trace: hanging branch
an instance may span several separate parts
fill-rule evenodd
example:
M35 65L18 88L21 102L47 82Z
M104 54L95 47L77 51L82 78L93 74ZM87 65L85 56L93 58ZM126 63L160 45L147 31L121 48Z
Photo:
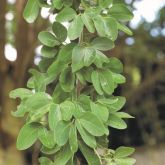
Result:
M131 35L131 30L123 23L132 19L133 15L124 3L116 3L111 0L103 0L95 1L83 0L79 1L75 0L52 0L51 3L43 0L28 0L27 4L24 11L24 17L27 22L31 23L35 21L42 7L47 7L56 14L56 18L50 30L40 32L38 38L42 45L41 53L42 59L39 65L39 70L31 69L30 72L32 75L27 84L28 89L20 88L15 90L10 93L10 97L15 98L19 97L22 100L16 112L12 112L14 116L19 117L27 116L26 122L20 131L17 141L17 149L24 150L32 146L38 139L42 146L40 150L41 154L46 155L39 158L40 165L74 165L81 164L82 158L79 153L83 154L83 159L90 165L116 164L121 165L125 164L130 165L135 164L135 160L129 157L135 150L129 147L120 147L115 150L107 149L109 131L108 127L119 129L125 129L127 126L123 119L128 118L134 118L125 112L119 112L126 102L125 98L121 96L114 96L113 94L118 85L125 83L125 77L121 74L123 71L123 65L117 58L113 57L109 58L103 53L114 48L114 41L117 39L119 30ZM54 90L48 93L48 88ZM68 25L68 29L64 25L64 23Z

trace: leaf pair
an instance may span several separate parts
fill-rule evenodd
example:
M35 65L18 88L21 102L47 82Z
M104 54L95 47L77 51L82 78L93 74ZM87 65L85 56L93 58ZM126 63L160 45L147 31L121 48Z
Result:
M104 93L104 92L109 95L111 95L114 91L114 81L112 75L112 74L109 70L105 70L103 71L93 71L91 76L93 85L94 85L94 87L98 94L103 95Z
M38 138L44 146L50 148L52 148L55 144L55 142L53 140L53 136L52 132L49 131L40 124L38 123L32 122L34 123L29 123L23 126L20 131L17 139L17 149L22 150L28 149L30 147L37 141Z
M134 149L129 147L125 147L121 146L122 147L117 148L113 155L113 161L111 158L107 158L107 163L110 164L113 162L114 162L120 165L131 165L135 164L136 160L132 158L128 157L129 156L135 151Z

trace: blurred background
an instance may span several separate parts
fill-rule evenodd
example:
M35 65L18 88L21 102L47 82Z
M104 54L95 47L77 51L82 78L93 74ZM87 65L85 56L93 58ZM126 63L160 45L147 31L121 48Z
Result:
M126 96L127 100L127 103L123 110L136 117L128 121L128 129L121 131L111 129L110 138L110 147L115 148L121 145L133 146L136 147L136 152L134 156L137 160L137 165L163 165L165 161L165 0L125 0L125 2L133 8L134 18L129 24L134 33L134 35L130 37L121 33L116 43L116 48L107 54L110 56L115 56L119 58L123 61L125 68L125 74L128 82L117 89L116 94ZM9 99L8 95L11 90L18 87L25 87L29 76L28 69L32 67L37 67L40 60L40 47L37 38L37 34L42 30L47 28L54 19L54 15L48 15L48 9L42 9L40 18L33 24L27 24L22 17L22 13L26 2L26 0L0 0L0 165L30 165L32 149L24 152L19 152L16 150L15 143L18 132L22 124L20 120L16 119L11 116L11 111L16 109L17 102Z

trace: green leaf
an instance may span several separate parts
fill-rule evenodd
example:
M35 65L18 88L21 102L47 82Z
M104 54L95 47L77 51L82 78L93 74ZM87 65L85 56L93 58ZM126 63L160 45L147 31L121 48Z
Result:
M65 92L70 92L74 89L75 81L75 76L72 72L71 67L67 67L69 68L65 68L61 73L59 80L61 87Z
M49 112L51 107L52 103L48 103L50 104L47 104L39 108L34 111L31 111L29 115L29 122L33 122L38 120L42 118L42 116L43 118L45 114Z
M35 69L30 69L29 72L30 73L33 75L33 80L34 88L36 92L45 92L46 88L46 84L45 79L46 79L44 73L42 73L38 71Z
M57 49L55 48L44 46L41 48L41 53L42 57L48 58L52 58L56 56L55 55L57 54Z
M108 68L111 69L112 72L121 73L123 72L123 63L122 65L121 61L114 57L110 57L112 58L109 58L109 63L107 65Z
M65 8L61 11L60 11L56 17L56 20L59 22L65 22L70 21L75 18L75 17L77 14L74 9L67 7Z
M59 83L58 83L53 92L52 98L53 96L53 101L59 104L64 101L69 97L71 97L72 93L67 93L63 91Z
M100 104L96 104L92 102L91 101L90 106L92 111L101 121L105 123L108 119L109 115L109 111L108 110L105 106Z
M105 27L103 19L100 15L98 15L92 18L97 32L99 36L104 37L106 36Z
M85 130L84 129L81 124L79 120L76 120L75 123L78 130L83 140L86 144L87 145L92 148L96 148L96 141L95 137L90 134Z
M102 89L103 87L104 92L110 95L114 92L114 83L113 79L112 74L109 70L106 70L99 72L99 76Z
M69 134L69 140L70 148L73 154L78 150L78 146L77 135L77 130L75 125L71 125L70 131Z
M110 15L118 20L123 21L128 21L132 19L133 17L133 16L132 12L128 9L126 5L122 4L115 4L109 9L109 13Z
M118 116L114 114L110 114L109 117L107 124L111 127L118 129L123 129L127 128L127 126L123 119L119 118Z
M112 76L115 83L120 84L127 82L126 81L126 79L123 75L115 73L112 72Z
M78 17L77 15L71 23L68 29L68 37L71 39L69 40L74 40L80 37L83 30L84 24L83 23L80 15L78 15Z
M110 105L109 106L111 112L115 112L118 111L125 105L126 101L125 97L119 96L115 97L118 98L117 102L114 103Z
M87 47L84 49L84 59L83 63L84 61L84 66L88 67L89 66L95 61L95 56L96 52L93 48Z
M15 99L19 97L21 99L25 99L31 97L33 94L34 93L30 90L23 88L18 88L16 89L11 91L9 95L11 99L12 98Z
M25 7L23 14L24 19L29 23L33 23L36 19L39 13L39 4L37 0L33 1L35 0L28 0L28 1Z
M47 130L47 129L43 127L39 129L38 130L38 137L41 142L45 147L49 148L53 148L55 144L53 134L52 132Z
M88 163L88 165L101 165L100 159L99 158L94 151L95 150L93 150L84 144L83 142L79 141L79 146L80 150L84 156Z
M100 51L96 50L95 60L94 63L98 68L102 68L104 63L108 63L109 61L108 57L105 55Z
M91 46L96 49L104 51L106 51L114 48L114 45L113 41L112 41L109 39L105 37L98 37L96 38L91 42Z
M117 21L113 18L109 17L105 17L105 19L103 16L104 23L106 35L112 39L114 42L117 38L118 34L118 30Z
M54 164L52 165L66 165L69 160L70 160L72 156L72 151L71 153L70 146L68 145L64 147L60 150L60 151L55 157Z
M62 148L60 146L56 145L52 148L48 148L44 146L41 147L40 151L45 154L47 155L51 155L56 153Z
M50 103L51 101L51 96L43 92L39 92L35 93L30 97L26 100L25 105L26 106L32 110L35 110L41 108L46 105Z
M71 43L69 44L68 44L61 48L60 52L59 50L58 60L63 63L67 64L71 62L72 58L72 54L73 48L74 48L76 44L75 43Z
M81 124L88 132L94 136L103 136L106 132L105 127L101 120L99 120L99 118L97 116L90 112L84 112L80 119L79 120Z
M46 157L40 157L39 159L40 165L53 165L53 162L51 160Z
M49 79L51 80L51 82L55 80L60 73L67 64L58 60L55 60L49 67L47 71Z
M68 140L69 136L70 124L71 123L67 122L60 120L62 121L57 122L55 129L54 127L55 137L56 141L59 146L62 146L66 144Z
M117 148L115 152L114 157L119 158L123 158L129 156L134 153L135 149L133 148L121 146L122 147Z
M64 0L64 6L72 6L73 2L73 0Z
M131 30L125 25L118 22L117 27L118 25L118 29L126 33L127 34L132 36L133 34Z
M38 134L38 130L41 125L38 123L29 123L31 124L27 124L22 127L20 131L18 136L16 145L18 150L25 150L32 146L35 142L37 140Z
M58 22L54 22L52 26L52 29L54 33L59 41L64 42L66 40L67 36L67 28L66 30L65 26L62 25L62 24Z
M56 126L58 121L59 122L61 119L62 121L62 114L61 116L60 106L57 104L53 104L50 109L48 117L49 126L52 131L54 131L54 130Z
M134 117L128 114L129 113L121 112L117 112L116 115L121 118L134 118Z
M97 71L93 71L91 76L92 82L94 86L95 89L99 95L103 95L103 91L101 87L100 82L99 73Z
M23 100L22 100L20 104L20 105L17 106L17 110L16 111L12 111L11 114L15 117L24 117L25 113L31 111L29 110L32 110L27 107L26 106L25 104L26 100L27 99Z
M63 120L68 121L72 118L73 112L75 107L73 103L71 101L67 101L66 99L66 101L60 104L60 106L62 117Z
M134 165L136 162L136 160L132 158L123 158L121 159L117 159L115 160L118 164L123 165Z
M81 69L84 65L83 61L84 55L85 54L84 47L82 46L75 46L72 53L72 71L75 72Z
M99 103L105 105L110 105L116 103L118 100L118 98L114 97L115 98L111 97L113 98L103 98L96 101Z
M52 2L54 7L57 9L61 9L63 6L63 0L53 0L53 2Z
M57 46L61 44L60 43L56 38L54 35L49 32L45 31L43 31L39 33L38 38L40 42L46 46L51 47Z
M113 0L99 0L99 5L104 8L108 8L113 2Z
M88 31L91 33L94 33L95 31L94 23L93 22L89 15L87 13L83 13L82 15L81 13L81 18Z

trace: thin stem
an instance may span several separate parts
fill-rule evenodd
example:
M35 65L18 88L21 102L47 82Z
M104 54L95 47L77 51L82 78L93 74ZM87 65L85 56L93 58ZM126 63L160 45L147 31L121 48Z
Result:
M32 165L39 165L39 161L38 161L40 150L40 144L41 143L37 142L34 147L34 148L32 156Z

